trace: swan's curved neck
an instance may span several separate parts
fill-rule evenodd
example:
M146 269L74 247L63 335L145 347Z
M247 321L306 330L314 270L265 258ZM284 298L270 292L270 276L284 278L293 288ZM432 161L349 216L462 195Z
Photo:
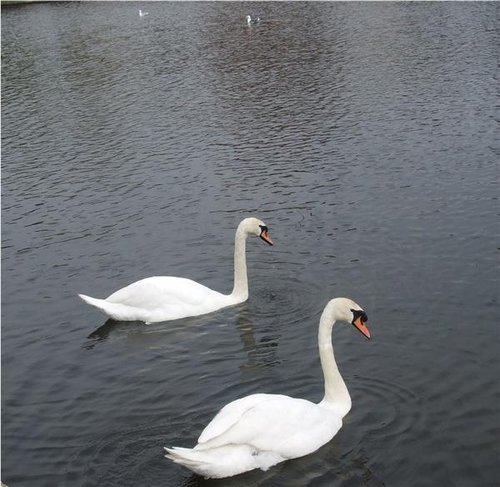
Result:
M240 227L238 227L235 237L234 258L234 285L231 297L237 302L242 302L248 300L248 285L246 259L246 232Z
M320 405L333 410L344 416L348 413L351 408L351 399L347 388L336 363L333 350L332 339L332 329L336 319L334 303L330 303L325 309L321 317L320 322L318 335L319 353L324 376L325 395Z

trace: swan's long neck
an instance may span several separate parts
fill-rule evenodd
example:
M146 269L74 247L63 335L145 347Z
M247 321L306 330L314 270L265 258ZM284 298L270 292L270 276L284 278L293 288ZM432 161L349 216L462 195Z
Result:
M248 285L246 259L246 232L240 227L238 227L235 237L234 258L234 286L231 295L236 302L242 302L248 300Z
M320 405L336 411L343 416L348 413L351 408L351 399L347 388L336 363L333 350L332 339L332 329L335 322L335 308L333 303L329 303L321 316L318 335L319 353L324 376L325 395Z

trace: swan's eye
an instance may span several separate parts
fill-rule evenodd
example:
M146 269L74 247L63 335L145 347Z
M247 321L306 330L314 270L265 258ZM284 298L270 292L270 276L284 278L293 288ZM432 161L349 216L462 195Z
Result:
M361 322L364 323L365 323L369 320L368 319L366 312L362 310L357 310L351 309L351 311L353 314L353 322L359 318L361 318Z
M259 228L260 226L262 232L268 232L268 227L264 225L259 225Z

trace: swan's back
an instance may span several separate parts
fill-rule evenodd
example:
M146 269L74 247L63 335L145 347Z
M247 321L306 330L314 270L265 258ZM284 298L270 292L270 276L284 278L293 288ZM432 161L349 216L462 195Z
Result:
M106 301L114 303L126 303L127 305L151 309L157 306L164 306L175 305L181 302L187 305L198 305L202 303L207 299L216 299L224 295L190 279L171 276L153 276L135 282L115 292L106 298Z
M200 450L210 449L228 445L248 445L260 452L273 452L284 459L300 457L316 450L335 436L342 425L342 417L332 411L306 400L282 395L266 394L254 394L230 403L222 409L200 435L199 442L195 449Z
M247 396L233 401L222 408L213 419L205 428L198 439L198 443L205 443L222 434L230 428L239 420L246 411L260 402L267 400L270 395L261 393Z

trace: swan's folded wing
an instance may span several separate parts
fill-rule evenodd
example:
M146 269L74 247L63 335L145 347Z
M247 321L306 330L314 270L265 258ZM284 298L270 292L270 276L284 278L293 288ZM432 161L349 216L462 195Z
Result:
M197 446L197 449L213 448L231 444L239 445L243 444L250 445L258 451L271 451L279 454L284 458L293 458L313 452L326 443L335 435L342 425L342 420L340 416L332 412L306 400L293 398L287 396L262 394L257 396L268 396L249 400L255 400L254 405L246 409L237 420L222 433ZM218 428L212 427L213 434ZM224 416L226 422L229 416Z
M109 302L118 303L122 303L139 308L146 309L153 309L159 306L166 307L171 306L176 306L180 303L185 306L196 306L204 303L208 299L216 298L223 295L203 285L189 279L170 276L154 276L133 283L117 291L105 299Z
M260 402L268 400L276 396L268 394L254 394L231 402L223 407L205 428L198 439L198 443L201 444L205 443L224 433L232 427L236 422L240 420L243 414Z

